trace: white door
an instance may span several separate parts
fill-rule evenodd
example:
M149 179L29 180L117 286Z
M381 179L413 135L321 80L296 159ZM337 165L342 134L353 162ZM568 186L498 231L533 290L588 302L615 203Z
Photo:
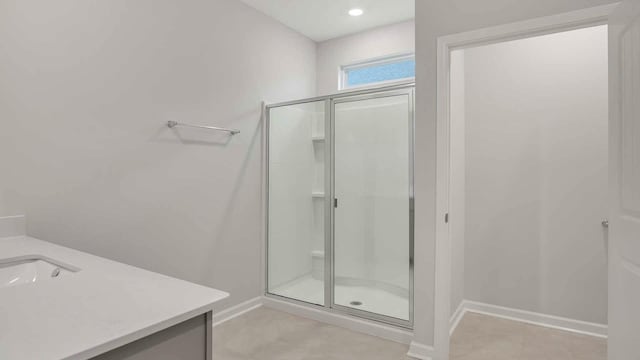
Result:
M640 0L624 0L611 17L609 30L610 62L610 135L610 195L609 272L609 360L640 360Z

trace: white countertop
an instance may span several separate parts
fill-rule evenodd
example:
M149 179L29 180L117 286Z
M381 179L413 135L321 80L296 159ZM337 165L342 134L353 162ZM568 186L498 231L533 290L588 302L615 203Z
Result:
M0 258L11 258L26 255L41 255L80 268L79 272L36 283L0 288L0 360L85 359L108 351L212 310L215 302L227 297L227 293L116 262L26 236L0 238Z

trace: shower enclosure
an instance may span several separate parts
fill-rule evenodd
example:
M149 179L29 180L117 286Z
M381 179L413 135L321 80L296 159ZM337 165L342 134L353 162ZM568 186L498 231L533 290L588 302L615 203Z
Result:
M267 269L266 295L298 303L302 303L407 328L413 326L413 166L414 90L413 83L270 105L266 106L267 190Z

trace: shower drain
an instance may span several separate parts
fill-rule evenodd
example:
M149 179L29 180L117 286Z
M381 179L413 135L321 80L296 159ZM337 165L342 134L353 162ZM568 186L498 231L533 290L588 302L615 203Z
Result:
M351 300L350 305L355 306L359 306L363 304L361 301L352 301Z

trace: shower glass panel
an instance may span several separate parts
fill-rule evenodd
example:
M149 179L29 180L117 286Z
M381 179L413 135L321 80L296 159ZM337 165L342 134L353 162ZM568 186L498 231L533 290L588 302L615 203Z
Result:
M325 104L325 100L277 107L270 109L268 123L268 251L268 293L320 305L324 305L324 300L325 200Z
M395 91L334 100L333 128L334 154L334 208L333 212L334 230L333 250L334 262L334 280L333 297L334 307L341 307L350 312L366 312L406 321L411 321L410 285L411 279L410 259L412 218L411 213L412 185L412 97L410 91Z

